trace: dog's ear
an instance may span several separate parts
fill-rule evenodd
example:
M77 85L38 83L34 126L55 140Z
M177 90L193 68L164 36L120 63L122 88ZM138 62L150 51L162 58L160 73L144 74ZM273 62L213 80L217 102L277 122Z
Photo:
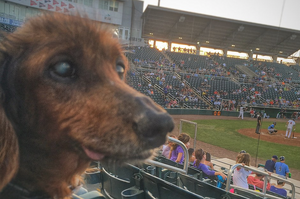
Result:
M8 183L9 183L16 173L18 169L19 165L19 152L18 141L17 136L10 122L7 117L3 107L3 103L5 99L5 95L3 92L2 85L0 88L0 94L1 98L0 105L0 190ZM8 63L7 58L1 51L0 53L0 82L1 82L3 75L3 68L6 67L7 63Z

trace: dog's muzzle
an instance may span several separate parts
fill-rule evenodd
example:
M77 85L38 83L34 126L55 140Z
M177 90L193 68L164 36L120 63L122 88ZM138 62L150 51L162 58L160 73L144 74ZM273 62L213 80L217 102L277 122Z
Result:
M145 96L140 96L135 98L137 112L135 114L133 126L133 129L140 139L146 143L146 148L153 148L158 147L165 143L167 133L172 131L174 127L174 123L173 120L167 112L161 108L154 104L152 100Z

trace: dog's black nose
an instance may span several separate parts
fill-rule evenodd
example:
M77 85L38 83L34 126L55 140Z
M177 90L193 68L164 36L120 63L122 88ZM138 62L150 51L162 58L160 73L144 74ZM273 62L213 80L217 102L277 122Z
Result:
M153 148L158 147L165 143L166 135L167 133L172 131L174 127L174 123L173 120L168 113L166 113L163 109L158 107L150 98L142 96L144 97L136 97L135 99L137 112L135 114L134 119L133 128L135 132L146 144L149 148Z

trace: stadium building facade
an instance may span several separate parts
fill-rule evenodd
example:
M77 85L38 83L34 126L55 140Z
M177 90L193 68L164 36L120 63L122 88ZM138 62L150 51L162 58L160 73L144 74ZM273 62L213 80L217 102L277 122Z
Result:
M17 27L22 25L26 19L26 18L38 15L44 12L58 12L66 14L74 14L78 13L81 15L87 15L90 19L112 25L113 28L118 35L122 43L130 45L140 45L144 43L141 37L142 28L141 17L143 10L143 2L134 0L61 0L5 0L0 0L0 30L3 30L7 32L13 32Z

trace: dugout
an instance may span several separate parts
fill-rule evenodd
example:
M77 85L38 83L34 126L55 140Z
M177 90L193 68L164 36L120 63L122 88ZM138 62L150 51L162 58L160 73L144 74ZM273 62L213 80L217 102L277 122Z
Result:
M269 118L276 118L277 114L281 111L281 108L275 107L267 107L257 106L253 106L248 108L254 108L256 111L265 112L271 117ZM284 113L283 113L286 118L292 118L293 113L295 112L299 112L299 109L287 108L283 108L284 111L285 109Z

